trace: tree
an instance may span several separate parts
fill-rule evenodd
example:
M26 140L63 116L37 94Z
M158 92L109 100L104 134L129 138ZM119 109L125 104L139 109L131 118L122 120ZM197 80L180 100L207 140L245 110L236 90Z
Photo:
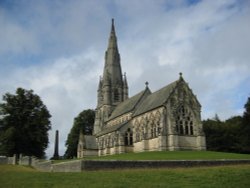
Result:
M241 152L240 129L242 122L242 117L240 116L236 116L232 117L225 121L221 121L217 115L213 120L208 119L208 120L203 121L204 130L206 137L207 149L210 150L216 151L233 152Z
M0 151L4 154L8 156L12 156L14 154L22 154L31 156L32 155L38 157L45 157L45 149L47 148L49 140L48 139L48 132L51 128L49 119L51 116L45 105L43 103L38 95L34 94L32 90L26 90L18 87L15 94L6 93L3 97L3 103L0 103Z
M243 120L241 130L242 136L241 134L242 142L242 149L244 153L250 153L250 98L249 96L247 102L244 106L245 110L243 116Z
M95 111L90 109L86 110L84 110L74 119L74 123L69 134L68 135L67 139L66 144L65 144L67 148L65 153L65 157L68 158L72 158L77 156L77 148L80 132L81 131L82 131L84 135L91 135L93 130L95 115Z
M222 140L222 135L224 131L222 128L222 122L218 119L220 118L216 118L212 119L204 120L203 123L204 132L206 136L206 142L207 148L208 150L219 151L223 141Z

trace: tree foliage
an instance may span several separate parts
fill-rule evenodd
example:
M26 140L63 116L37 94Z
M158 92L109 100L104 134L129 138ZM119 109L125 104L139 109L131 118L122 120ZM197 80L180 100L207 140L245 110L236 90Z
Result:
M249 97L247 102L244 107L245 107L245 111L243 115L243 120L241 129L243 145L242 146L242 150L247 153L250 153L250 97Z
M215 118L203 121L204 130L206 137L207 149L209 150L218 151L233 152L246 153L250 153L250 98L248 98L248 100L246 104L245 105L245 111L243 115L244 116L238 116L232 117L224 121L220 120L218 115L215 116Z
M34 94L32 90L26 90L18 87L15 94L6 93L3 97L3 103L0 104L0 151L4 154L10 156L16 154L33 155L37 157L44 157L45 153L45 149L47 148L49 140L48 139L48 132L51 128L49 119L51 116L45 105L43 103L38 95Z
M66 144L65 144L67 148L65 153L65 157L68 158L73 158L77 156L77 148L79 137L80 131L81 131L86 135L91 135L93 130L94 121L95 115L95 111L90 109L86 110L83 110L74 120L74 122L70 132L68 135L67 139Z
M236 116L224 121L222 121L218 119L210 119L203 121L204 130L206 137L207 149L210 150L216 151L235 152L239 152L239 147L240 143L239 136L239 131L241 124L242 120L242 116Z

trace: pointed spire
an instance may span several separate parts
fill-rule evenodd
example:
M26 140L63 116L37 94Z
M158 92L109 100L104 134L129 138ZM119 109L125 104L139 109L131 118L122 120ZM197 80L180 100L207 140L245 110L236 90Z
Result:
M108 50L109 48L113 48L117 49L118 48L117 45L117 40L116 36L114 23L114 19L112 19L111 30L109 39Z
M114 19L112 19L111 30L110 36L109 39L108 46L107 50L105 54L105 64L103 76L103 85L111 83L112 84L116 84L121 85L123 84L121 68L120 61L120 57L118 49L117 40L115 32Z
M115 33L114 21L113 17L112 19L111 32Z

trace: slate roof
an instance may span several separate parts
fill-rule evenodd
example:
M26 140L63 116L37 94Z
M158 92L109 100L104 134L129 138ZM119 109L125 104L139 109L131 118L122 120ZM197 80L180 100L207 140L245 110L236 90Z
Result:
M176 87L179 81L180 80L178 80L174 82L153 93L148 96L138 107L133 116L137 116L141 114L156 108L163 105L167 100L171 94L172 92Z
M141 101L145 96L150 94L151 92L146 86L146 89L145 89L139 93L132 97L124 101L118 105L112 113L110 117L109 116L109 120L111 120L117 117L126 113L130 112L135 109L135 108Z
M113 132L119 129L124 126L129 124L131 122L129 121L116 125L106 128L100 132L95 135L98 136L96 137L101 136L105 134Z

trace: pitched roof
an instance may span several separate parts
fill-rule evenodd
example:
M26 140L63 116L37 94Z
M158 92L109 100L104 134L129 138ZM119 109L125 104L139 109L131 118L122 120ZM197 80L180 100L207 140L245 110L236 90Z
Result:
M101 136L105 134L113 132L130 123L130 121L129 121L116 125L106 128L100 132L96 134L97 137Z
M110 117L109 116L109 120L111 120L117 117L126 113L130 112L135 109L138 104L148 95L151 93L151 92L147 86L144 90L130 98L124 101L118 105L112 113Z
M174 82L153 93L148 96L138 107L133 116L136 116L148 111L152 110L153 109L163 105L167 100L171 94L174 89L175 89L177 85L180 80L178 80Z

